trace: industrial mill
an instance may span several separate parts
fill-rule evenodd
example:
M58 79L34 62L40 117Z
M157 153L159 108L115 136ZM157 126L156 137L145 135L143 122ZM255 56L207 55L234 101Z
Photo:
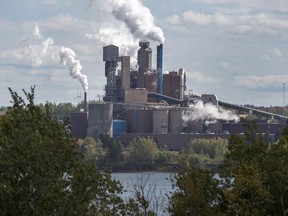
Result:
M240 121L242 117L251 114L259 116L266 119L258 123L260 132L264 133L268 131L272 136L278 130L282 130L285 126L287 117L261 111L246 107L219 101L216 95L212 94L204 94L200 96L189 93L186 86L186 74L185 70L181 68L177 71L163 72L163 43L157 46L156 70L152 66L152 49L148 41L140 41L137 56L138 67L135 69L130 68L130 56L119 56L119 47L114 45L110 45L103 47L103 60L105 63L105 78L106 76L105 95L100 103L89 103L87 107L86 95L85 93L84 107L84 111L72 113L71 117L72 123L72 135L83 138L87 136L98 138L100 134L104 133L119 139L124 144L128 144L131 139L139 137L153 137L159 147L164 146L176 150L182 148L176 143L188 144L192 138L228 137L232 133L244 133L245 129Z

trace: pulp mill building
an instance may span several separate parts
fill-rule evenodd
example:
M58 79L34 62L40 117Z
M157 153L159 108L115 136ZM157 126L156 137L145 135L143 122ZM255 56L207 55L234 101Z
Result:
M119 56L119 49L116 45L111 45L103 47L103 60L105 63L105 75L106 79L105 94L103 98L103 102L86 104L86 92L84 100L84 111L72 113L71 117L72 125L72 135L82 138L89 136L97 139L101 133L108 134L120 140L124 145L129 143L133 138L142 137L149 137L154 138L158 146L176 150L181 148L187 146L191 139L196 138L204 138L221 137L226 138L232 133L240 134L246 131L242 123L234 120L214 119L213 123L207 124L207 119L203 118L194 119L184 118L196 111L190 106L200 101L203 103L229 110L229 112L239 116L242 115L253 114L261 117L262 121L258 123L260 133L268 133L271 135L284 128L286 124L287 117L224 102L218 100L217 96L212 94L204 94L200 96L186 93L186 75L184 69L173 71L163 73L163 44L157 45L157 64L156 69L152 68L152 49L148 41L143 41L139 43L139 49L137 55L138 69L131 69L130 64L130 56Z

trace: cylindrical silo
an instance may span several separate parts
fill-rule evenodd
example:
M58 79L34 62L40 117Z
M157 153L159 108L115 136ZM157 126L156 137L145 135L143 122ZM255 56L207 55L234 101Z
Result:
M168 133L169 119L169 111L167 110L153 110L153 133Z
M114 119L113 122L113 138L116 138L120 136L121 134L126 133L127 133L128 126L128 122L124 120L120 119Z
M71 123L72 127L71 129L71 133L73 137L85 138L86 137L87 123L87 112L75 112L71 114Z
M113 104L89 104L88 124L87 135L96 138L98 138L100 134L108 134L112 137L112 130L113 110Z
M153 112L152 110L136 109L134 110L127 110L124 114L123 112L123 117L128 123L128 133L152 133L153 131L153 122L152 120L153 116Z
M184 122L182 118L183 113L184 109L171 109L169 112L169 133L180 133L184 132Z

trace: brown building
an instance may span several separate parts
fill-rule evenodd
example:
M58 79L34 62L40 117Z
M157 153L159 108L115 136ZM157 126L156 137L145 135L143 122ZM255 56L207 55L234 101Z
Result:
M172 71L174 72L169 72L169 74L163 74L163 95L169 96L178 99L180 99L181 80L181 76L176 72Z

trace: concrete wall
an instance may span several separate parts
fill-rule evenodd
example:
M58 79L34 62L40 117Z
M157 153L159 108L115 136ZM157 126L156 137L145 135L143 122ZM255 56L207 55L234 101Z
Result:
M182 115L183 109L171 109L169 112L169 133L180 133L184 132L184 124L183 126L184 120L183 122Z
M146 104L147 102L147 90L142 88L140 89L133 89L125 90L125 103L140 104Z
M130 88L130 56L122 56L121 59L121 75L122 87L125 91L126 90Z
M153 110L153 133L168 133L169 125L169 110Z

